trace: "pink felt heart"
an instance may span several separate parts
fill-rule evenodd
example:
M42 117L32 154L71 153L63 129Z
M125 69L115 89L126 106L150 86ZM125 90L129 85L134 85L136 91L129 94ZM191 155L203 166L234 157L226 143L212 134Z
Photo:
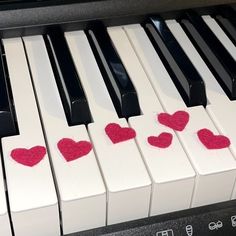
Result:
M91 143L87 141L83 141L75 142L74 140L67 138L62 138L57 144L57 146L59 150L67 162L69 162L77 159L88 154L92 149L92 145Z
M197 133L199 139L202 143L207 149L219 149L226 148L230 146L230 140L226 136L220 135L215 135L209 130L205 128L200 130Z
M21 164L26 166L33 167L33 166L38 164L44 157L46 154L46 148L42 146L36 146L29 149L21 148L17 148L12 150L10 156L11 154L12 159Z
M162 113L158 114L158 121L162 124L172 129L178 131L183 131L189 121L189 114L187 112L183 111L178 111L171 115L167 113Z
M134 129L126 127L122 127L118 124L114 123L110 123L105 127L105 131L108 136L112 142L114 144L125 141L132 139L136 137L136 133Z
M148 139L148 143L153 146L155 147L162 148L166 148L170 146L172 142L173 136L171 133L168 133L164 132L162 133L158 136L149 136Z

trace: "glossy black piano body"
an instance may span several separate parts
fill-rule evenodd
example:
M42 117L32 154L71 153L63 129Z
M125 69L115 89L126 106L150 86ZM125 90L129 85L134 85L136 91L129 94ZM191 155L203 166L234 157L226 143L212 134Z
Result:
M236 2L233 0L217 0L203 1L195 0L191 1L179 0L175 1L175 0L168 1L162 0L141 0L137 1L133 0L90 0L68 0L70 1L62 0L5 0L0 2L0 35L3 37L12 37L16 36L40 34L45 33L53 27L59 27L65 30L85 29L93 20L100 20L107 26L118 25L141 22L145 19L147 15L158 14L165 18L175 18L180 15L183 10L194 8L197 8L199 12L209 13L213 11L213 6L225 4L232 4Z

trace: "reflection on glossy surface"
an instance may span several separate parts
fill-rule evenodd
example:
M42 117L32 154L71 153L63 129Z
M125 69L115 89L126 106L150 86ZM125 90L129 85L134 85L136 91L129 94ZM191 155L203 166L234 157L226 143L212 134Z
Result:
M5 70L4 66L2 53L0 50L0 125L0 137L2 137L17 134L16 123L15 125L13 106L13 102L11 101L10 94L10 88L7 83L7 79L8 79L6 75Z
M146 31L154 46L157 52L161 58L166 68L187 106L206 105L207 101L206 99L205 86L203 81L201 77L172 34L164 21L160 18L156 17L151 17L145 27Z
M195 45L205 62L211 70L215 77L226 93L230 99L236 99L236 63L232 57L221 43L207 25L201 17L197 13L193 11L188 11L182 18L180 22L185 31L188 35L193 44Z
M86 124L91 122L91 117L89 108L88 103L77 73L65 39L63 33L56 31L45 38L45 42L48 50L54 73L58 88L62 101L64 109L67 119L69 125Z
M92 48L94 54L102 74L104 80L116 110L119 117L123 117L127 118L131 116L135 116L140 114L140 109L137 94L134 87L124 66L123 65L121 60L113 45L105 27L101 24L97 23L92 29L88 31L88 38Z

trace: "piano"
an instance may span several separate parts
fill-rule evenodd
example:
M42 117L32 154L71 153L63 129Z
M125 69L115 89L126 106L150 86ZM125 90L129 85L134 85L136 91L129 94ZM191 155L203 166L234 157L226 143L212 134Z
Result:
M118 236L177 236L236 235L236 90L236 1L230 0L189 1L119 0L5 0L0 2L0 150L0 236L91 236L95 235Z

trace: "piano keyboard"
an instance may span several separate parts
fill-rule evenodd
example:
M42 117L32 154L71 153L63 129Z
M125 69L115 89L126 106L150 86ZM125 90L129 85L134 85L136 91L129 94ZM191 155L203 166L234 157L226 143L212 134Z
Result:
M236 198L236 128L235 124L236 110L236 70L235 24L236 14L232 9L230 17L222 7L217 15L200 15L193 11L188 11L178 18L165 20L157 16L150 17L141 24L106 27L99 21L86 30L63 32L55 29L47 35L38 35L2 39L0 71L0 115L1 125L0 129L1 143L0 174L0 236L18 236L101 235L87 230L140 219L232 200ZM222 235L224 223L219 220L196 230L187 220L179 224L186 232L177 232L162 225L162 230L137 234L125 231L119 235L188 235ZM234 235L236 223L231 219L232 223L230 235Z

